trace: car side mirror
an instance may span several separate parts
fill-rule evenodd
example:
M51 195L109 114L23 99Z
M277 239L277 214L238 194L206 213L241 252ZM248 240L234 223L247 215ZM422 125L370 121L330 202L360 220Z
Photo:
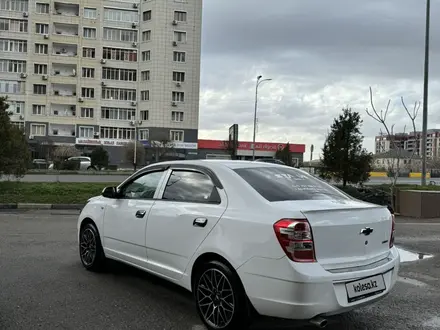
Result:
M117 192L116 187L105 187L102 192L102 196L108 198L117 198Z

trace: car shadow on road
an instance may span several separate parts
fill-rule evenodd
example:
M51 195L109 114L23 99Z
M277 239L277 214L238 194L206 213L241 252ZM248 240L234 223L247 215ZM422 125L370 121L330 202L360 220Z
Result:
M145 294L149 294L152 285L157 291L154 292L156 300L160 305L167 305L177 312L188 313L193 314L195 318L198 318L195 307L194 301L191 293L183 288L175 284L156 276L143 271L137 268L112 260L107 261L106 273L111 276L124 283L132 285L139 291L145 290ZM258 330L278 330L287 329L306 330L319 329L307 322L284 320L255 316L254 323L251 329ZM328 319L328 325L325 329L334 330L346 330L355 328L358 330L364 329L354 325L354 318L351 312L343 315L333 317ZM195 329L199 330L205 329L201 324L200 320L200 324L194 325ZM145 283L146 286L139 286L139 283Z

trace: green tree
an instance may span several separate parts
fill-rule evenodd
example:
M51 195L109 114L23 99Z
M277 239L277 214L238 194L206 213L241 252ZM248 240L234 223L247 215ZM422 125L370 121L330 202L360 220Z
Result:
M362 147L363 137L360 131L362 125L362 121L359 113L355 112L350 109L343 109L338 118L335 118L322 150L323 154L322 160L323 168L321 172L321 177L326 178L330 177L334 179L338 182L342 181L344 187L349 183L361 183L368 180L372 162L372 154L368 152Z
M0 139L1 143L0 152L0 177L3 175L13 175L18 178L24 176L30 164L30 160L31 158L28 144L23 133L23 131L13 124L11 123L8 111L7 110L9 106L6 101L6 98L0 96Z
M275 158L282 161L287 165L289 166L293 166L293 162L292 157L290 151L290 146L289 141L285 146L284 148L281 148L276 151Z
M108 167L109 161L109 156L107 150L106 150L101 146L96 147L91 154L91 165L95 167L100 170L103 168Z

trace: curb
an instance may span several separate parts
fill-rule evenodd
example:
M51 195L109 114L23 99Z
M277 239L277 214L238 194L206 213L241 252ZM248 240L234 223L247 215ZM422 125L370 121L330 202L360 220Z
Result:
M5 210L17 209L26 210L51 210L49 209L56 210L81 210L84 206L84 204L50 204L30 203L9 203L5 204L0 204L0 209Z

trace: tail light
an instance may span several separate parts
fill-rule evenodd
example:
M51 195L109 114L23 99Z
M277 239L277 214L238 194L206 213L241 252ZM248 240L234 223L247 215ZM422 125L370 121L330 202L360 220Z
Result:
M389 247L392 248L394 246L395 232L395 216L396 215L392 214L392 224L391 235L389 243Z
M277 238L281 246L288 258L295 262L306 263L316 262L315 252L312 231L309 222L304 219L282 219L274 224L274 230Z

